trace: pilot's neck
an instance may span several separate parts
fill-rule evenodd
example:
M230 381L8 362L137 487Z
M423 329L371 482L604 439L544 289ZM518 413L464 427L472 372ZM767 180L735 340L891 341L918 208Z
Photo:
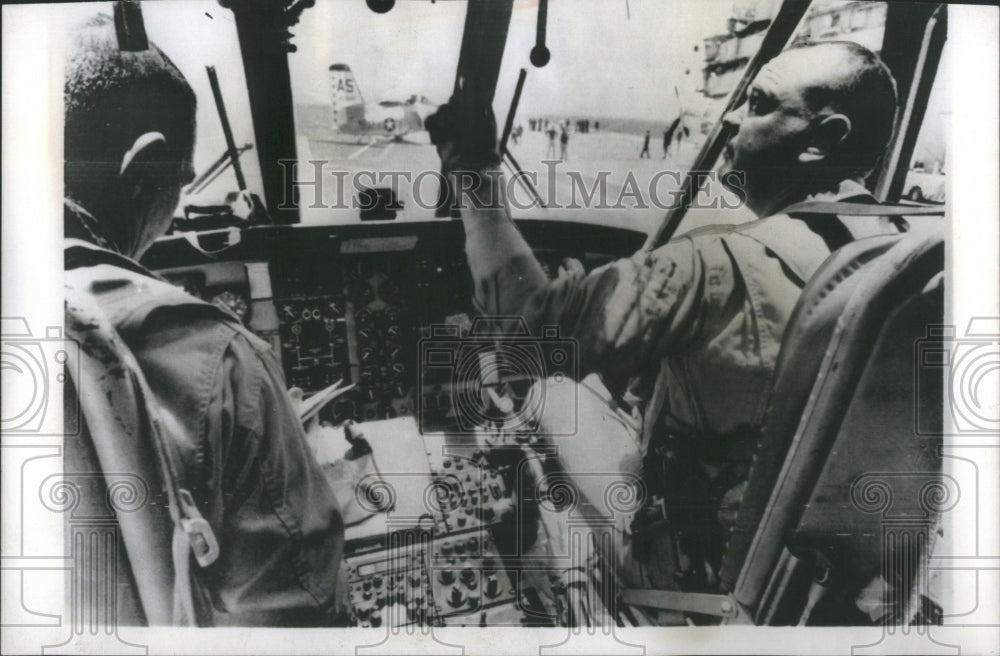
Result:
M107 211L98 214L93 207L94 203L83 203L68 193L64 197L64 236L71 237L84 240L102 248L136 259L138 259L120 245L127 242L127 234L125 238L114 230L111 222L106 219Z
M803 180L798 182L780 187L764 198L758 200L748 197L747 204L748 208L760 218L765 218L781 212L785 208L814 196L831 195L837 195L844 180Z
M747 204L748 208L759 218L765 218L773 215L781 211L782 209L802 200L808 196L810 192L803 188L795 186L790 186L778 190L764 199L756 200L748 197Z

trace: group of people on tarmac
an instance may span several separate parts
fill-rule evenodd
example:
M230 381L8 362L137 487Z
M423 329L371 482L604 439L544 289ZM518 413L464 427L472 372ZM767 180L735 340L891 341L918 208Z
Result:
M472 194L481 201L461 211L476 306L487 316L521 316L533 335L553 324L577 344L581 377L596 371L609 385L641 375L646 391L641 442L647 472L662 471L674 445L682 441L705 487L719 492L699 505L709 515L693 526L677 522L668 507L664 519L624 546L632 561L619 575L642 587L675 589L685 562L715 567L717 541L725 539L724 510L738 504L742 480L714 478L745 466L742 438L760 424L783 333L804 283L792 270L811 275L839 244L830 242L813 222L783 212L803 199L875 203L861 182L877 163L892 134L897 104L894 77L875 54L854 43L831 42L787 50L762 67L743 106L723 117L734 133L725 148L723 169L742 171L746 204L759 219L744 225L702 230L587 272L582 266L566 266L554 280L547 275L503 206L495 123L487 111L474 135L447 104L427 121L445 171L478 174ZM75 33L65 70L65 261L68 290L91 300L104 313L148 385L149 397L190 489L190 499L217 539L217 554L206 564L190 555L197 625L336 625L346 597L340 568L345 526L335 496L313 456L274 352L230 315L169 286L138 262L148 247L168 230L183 186L191 180L197 98L180 70L155 46L140 52L119 50L114 21L99 16ZM894 224L874 217L828 217L849 240L899 231ZM567 157L568 126L549 126L549 156ZM655 497L669 484L649 474L648 485ZM90 426L101 418L84 416Z
M544 132L547 138L546 158L552 160L566 161L570 134L570 126L568 120L550 124L548 120L544 119ZM523 125L519 123L512 127L510 134L510 141L512 145L518 145L523 137L524 129ZM543 119L530 119L530 124L533 131L536 125L543 126Z

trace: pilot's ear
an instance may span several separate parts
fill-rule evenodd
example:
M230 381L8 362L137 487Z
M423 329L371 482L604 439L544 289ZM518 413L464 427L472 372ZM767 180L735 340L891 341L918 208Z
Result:
M813 130L806 148L800 153L798 158L800 162L807 163L819 161L824 159L847 138L852 129L852 124L849 118L842 114L836 113L824 118Z
M122 159L119 175L123 179L137 181L157 172L150 166L157 162L162 162L166 154L166 140L163 134L159 132L147 132L138 137Z

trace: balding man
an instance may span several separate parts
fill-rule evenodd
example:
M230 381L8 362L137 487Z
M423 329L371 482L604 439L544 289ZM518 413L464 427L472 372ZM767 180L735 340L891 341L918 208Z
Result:
M873 170L892 135L897 105L895 83L886 66L870 51L854 43L834 42L787 50L764 67L752 85L746 104L724 118L737 130L726 146L724 169L746 177L741 193L759 220L737 226L706 227L682 236L652 252L643 251L585 274L582 265L568 266L558 278L550 281L503 208L498 174L481 176L475 202L463 205L467 253L478 303L487 315L520 315L536 335L542 325L559 325L562 337L574 339L579 349L579 374L600 373L606 382L642 378L646 403L641 449L644 456L644 477L651 494L661 500L675 538L658 540L653 548L637 549L627 579L641 587L712 589L724 549L727 526L740 497L769 398L769 388L783 334L803 286L832 251L857 238L899 231L888 218L787 213L783 210L803 201L875 202L861 181ZM428 121L446 169L492 173L499 161L479 135L456 134L445 120Z
M173 287L137 263L139 256L169 228L182 186L193 178L191 159L195 136L195 94L174 64L155 45L142 52L119 51L113 20L100 16L75 33L66 66L65 97L65 263L67 271L67 325L83 331L85 355L100 354L86 339L87 324L81 328L80 306L98 308L92 328L104 321L111 326L110 346L121 340L130 352L119 360L136 362L153 398L144 398L157 426L116 439L97 430L122 423L115 417L147 412L111 398L113 421L93 413L97 403L84 404L93 433L88 440L67 440L67 469L106 453L120 453L148 472L169 471L160 482L150 481L153 508L169 503L173 512L180 511L192 553L183 552L171 562L148 562L149 554L126 552L133 571L117 580L149 581L145 567L177 570L174 598L182 597L179 610L163 612L156 585L139 590L137 621L213 625L328 625L335 611L344 526L334 495L306 444L298 414L287 393L280 366L267 346L231 315ZM110 366L86 379L112 385L122 368ZM92 386L79 391L101 399L106 395ZM190 594L179 593L190 567ZM162 498L163 488L184 493ZM158 544L155 536L138 536L150 544ZM169 520L164 530L170 554Z

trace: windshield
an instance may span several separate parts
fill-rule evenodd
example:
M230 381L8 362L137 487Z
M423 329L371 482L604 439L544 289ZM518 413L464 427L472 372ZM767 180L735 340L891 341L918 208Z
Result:
M546 37L552 60L539 69L528 58L536 41L538 0L516 0L493 105L500 130L508 118L520 68L528 72L507 145L528 182L508 185L508 203L513 215L596 221L650 231L677 202L679 183L690 168L781 4L777 1L683 0L666 3L630 3L619 0L590 0L584 7L568 2L550 2ZM467 2L401 2L386 14L375 13L360 1L318 3L293 30L297 51L289 57L296 116L299 180L322 180L323 186L301 185L300 207L303 223L357 222L359 194L374 188L395 212L360 218L432 219L437 198L439 161L422 127L423 119L452 94ZM791 39L794 45L834 39L854 41L879 52L886 22L886 3L822 0L814 3ZM722 185L709 186L708 211L721 206L731 209L721 220L737 223L753 218ZM694 227L703 213L695 207L684 225ZM941 110L929 111L926 122L942 122ZM517 171L510 161L504 163L509 177Z
M397 219L429 219L434 217L433 206L438 199L440 161L423 128L423 120L449 99L453 88L466 10L466 2L401 2L386 14L377 14L360 1L320 2L305 13L300 24L292 28L296 51L289 56L296 124L299 180L323 179L322 188L300 185L300 211L303 224L358 222L358 194L370 189L392 190L391 206Z
M909 201L928 204L941 204L947 202L948 138L950 127L951 106L949 100L951 93L949 85L949 72L952 68L952 51L948 41L944 45L938 70L928 100L925 118L922 123L901 192L903 198Z
M593 0L584 11L573 3L553 2L549 6L546 43L552 59L544 68L532 67L529 56L536 39L537 2L516 2L496 103L500 118L506 118L520 67L528 71L514 126L518 134L508 145L521 167L538 175L538 191L547 208L563 217L584 216L649 231L659 223L675 196L681 175L691 166L715 117L705 117L709 107L719 104L704 96L702 38L722 30L735 9L730 1L628 2L617 0ZM517 189L514 194L525 202L530 198Z
M537 38L538 0L516 0L493 106L501 131L508 117L519 73L524 68L527 76L506 146L530 183L508 184L509 206L513 215L593 221L650 232L676 203L678 185L696 157L781 4L776 0L678 0L664 3L589 0L585 6L554 0L548 8L547 43L552 59L542 69L532 66L529 56ZM466 14L467 2L397 2L389 13L374 13L363 0L319 1L291 29L289 60L297 144L300 216L303 224L356 223L360 220L431 220L438 200L440 163L422 123L452 93ZM178 215L195 207L223 204L238 188L232 166L218 166L227 148L205 67L215 67L248 189L263 196L246 82L233 13L213 0L166 0L142 4L148 35L171 56L198 94L198 130L194 164L200 180L186 190ZM821 0L814 2L792 37L793 45L834 39L852 40L880 52L886 20L886 3ZM944 200L944 125L948 112L944 81L948 58L947 45L902 194L913 201ZM682 227L689 229L710 220L738 223L752 218L721 185L713 185L707 208L692 208ZM65 17L85 19L99 9L111 14L111 3L61 6ZM374 198L382 212L358 212ZM508 179L517 170L507 161ZM731 212L715 211L720 203Z
M646 230L662 216L662 209L624 193L645 129L653 130L655 146L674 119L684 114L679 134L688 135L670 162L676 168L689 165L698 149L704 103L698 92L700 34L712 33L733 10L729 2L642 3L634 8L619 0L595 0L582 7L567 2L553 2L549 10L547 44L553 56L546 68L534 68L528 59L536 37L538 0L516 0L494 103L500 130L508 116L520 68L529 71L507 147L530 177L539 198L525 185L513 186L510 207L515 216L577 207L573 195L600 184L608 202L590 204L587 216L610 214L615 222ZM356 222L359 214L352 202L361 187L390 186L401 218L431 219L437 196L438 158L421 127L422 118L452 95L467 2L403 2L386 14L375 14L361 1L317 3L294 32L297 52L290 56L299 160L298 179L312 180L323 170L322 199L317 199L315 186L301 185L300 205L303 223ZM633 174L644 187L663 162L657 150L657 159ZM574 218L578 213L559 212L561 218Z

